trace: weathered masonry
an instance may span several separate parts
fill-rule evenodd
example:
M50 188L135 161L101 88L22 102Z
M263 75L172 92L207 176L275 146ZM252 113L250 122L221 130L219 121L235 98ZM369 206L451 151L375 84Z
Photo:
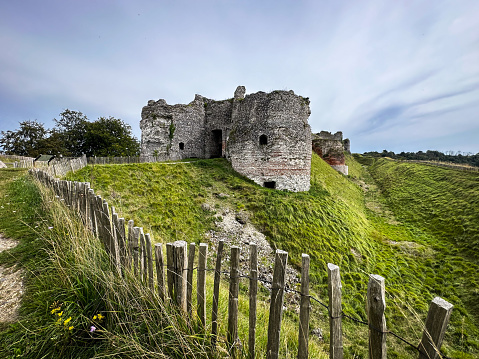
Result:
M230 161L234 169L262 186L293 191L307 191L310 187L311 153L311 131L308 120L310 114L309 99L297 95L292 91L274 91L270 93L259 92L245 96L245 87L239 86L236 90L233 98L221 101L217 101L196 95L194 100L188 104L168 105L165 100L148 101L148 105L143 108L140 126L142 132L141 149L142 156L154 156L162 160L176 160L186 158L206 158L225 157Z
M333 168L347 176L348 174L348 167L345 163L345 157L344 152L350 152L350 143L349 139L343 140L343 136L341 131L339 131L334 134L326 131L322 131L319 133L312 135L312 150L316 153Z

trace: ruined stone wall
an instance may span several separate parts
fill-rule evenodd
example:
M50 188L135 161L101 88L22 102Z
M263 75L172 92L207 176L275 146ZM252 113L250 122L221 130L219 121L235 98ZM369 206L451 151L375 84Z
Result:
M312 141L312 150L316 153L325 161L338 171L346 175L348 174L348 167L345 163L345 157L344 152L345 150L341 131L336 132L334 135L326 131L322 131L317 134L313 134ZM346 139L348 146L349 150L349 140Z
M243 99L235 100L233 115L233 126L228 138L227 149L227 157L231 162L234 169L262 186L269 186L279 189L285 189L293 191L307 191L310 187L311 153L311 132L308 119L310 113L309 100L296 95L291 91L275 91L269 94L262 92L248 95Z
M227 136L231 128L231 120L233 99L221 101L208 100L205 102L205 158L224 157Z
M204 100L202 96L196 95L195 100L186 105L182 104L174 105L168 105L165 100L149 101L142 111L142 119L140 123L140 127L142 132L141 151L141 156L156 156L161 160L175 160L195 157L204 158L204 133L205 117Z
M150 156L157 156L159 160L174 160L195 157L202 158L225 157L231 162L234 169L263 186L294 191L308 191L310 186L311 154L311 131L307 121L310 114L309 99L295 95L293 91L275 91L269 94L261 92L245 96L245 88L241 85L235 90L234 98L221 101L215 101L196 95L195 100L188 104L168 105L165 100L151 101L143 108L140 126L142 133L141 153L143 157Z

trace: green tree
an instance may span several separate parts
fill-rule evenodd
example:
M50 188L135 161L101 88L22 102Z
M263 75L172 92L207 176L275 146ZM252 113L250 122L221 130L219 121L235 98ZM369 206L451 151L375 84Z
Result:
M121 120L110 116L109 118L101 117L96 121L87 124L86 128L84 152L88 157L95 156L135 156L139 154L140 149L140 145L137 139L132 134L130 126Z
M3 150L6 154L11 154L34 157L46 152L45 146L48 133L48 129L45 129L44 125L36 120L32 121L26 121L20 122L20 129L13 131L1 131L0 145L2 146Z
M58 138L63 144L63 155L67 156L78 157L82 155L85 151L85 140L87 129L89 122L87 116L80 112L67 109L60 113L60 119L54 119L56 126L56 130L58 134Z

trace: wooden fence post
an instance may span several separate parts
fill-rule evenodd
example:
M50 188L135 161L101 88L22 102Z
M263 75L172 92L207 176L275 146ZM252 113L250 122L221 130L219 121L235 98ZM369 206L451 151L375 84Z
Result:
M195 243L191 243L189 244L188 253L187 278L187 299L186 297L187 305L187 312L191 317L192 311L192 302L193 272L195 255L195 251L196 247Z
M148 284L151 290L154 290L153 268L153 266L152 247L150 235L148 232L145 236L146 255L147 261L147 262Z
M280 336L284 295L284 290L288 252L277 249L275 256L275 263L273 275L273 280L271 292L270 310L268 328L267 352L266 355L267 359L277 359L279 355Z
M212 346L215 347L216 342L217 338L218 328L218 313L219 293L221 274L221 266L222 254L225 241L221 240L218 242L216 264L215 268L214 287L212 309Z
M257 251L257 245L254 243L250 243L250 269L249 292L249 335L248 339L249 359L255 359L256 355L255 347L256 325L257 300L258 276Z
M185 312L187 311L186 298L186 276L185 271L187 267L187 262L186 249L187 243L184 241L177 241L173 243L174 249L174 289L175 295L174 299L179 307Z
M329 262L327 266L328 270L328 283L330 327L330 359L343 359L342 327L342 316L341 293L342 286L341 283L339 267Z
M376 275L370 275L367 292L367 308L369 328L369 355L370 359L386 359L387 354L386 343L386 321L384 313L386 305L385 300L385 280L382 276Z
M129 219L128 224L128 236L127 263L127 267L131 272L131 268L133 261L133 253L134 245L133 241L134 229L134 221Z
M236 358L236 350L238 335L238 305L239 283L239 260L240 248L237 246L231 246L230 267L231 265L230 272L229 299L228 306L228 327L227 340L230 350L231 356Z
M174 277L174 252L173 243L166 243L167 263L167 280L168 294L170 299L174 301Z
M310 259L309 255L303 253L302 256L301 288L300 315L299 329L298 346L298 359L307 359L309 352L308 348L309 338L309 330L310 308L309 285L309 275Z
M206 327L206 273L207 257L207 253L208 245L205 243L200 243L198 261L197 286L197 313L203 329Z
M155 246L156 272L157 270L157 280L158 292L160 299L164 300L165 298L164 277L163 259L163 255L162 244L160 243L156 243Z
M128 265L127 256L126 241L125 224L125 219L123 218L118 218L117 223L116 231L117 237L117 241L119 248L120 262L121 266L124 270L126 269Z
M145 239L144 232L142 227L140 227L140 249L139 253L140 269L140 280L145 284L147 280L147 276L146 261L147 263L146 254Z
M131 244L132 244L133 254L133 272L135 277L138 277L139 273L139 249L140 231L140 227L133 227L133 232Z
M111 237L113 244L114 242L112 257L114 265L117 270L118 274L121 275L121 270L120 255L119 251L118 238L121 236L119 232L119 227L118 214L114 211L114 207L112 207L112 230Z
M421 341L419 345L420 354L419 359L435 359L439 357L439 353L447 326L453 309L453 305L438 296L432 300L425 323L425 327Z

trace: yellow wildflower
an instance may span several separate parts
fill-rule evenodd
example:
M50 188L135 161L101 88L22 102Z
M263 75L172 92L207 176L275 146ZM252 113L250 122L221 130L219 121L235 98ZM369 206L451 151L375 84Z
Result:
M53 314L61 309L62 308L58 307L56 308L55 308L51 310L51 314Z
M75 327L71 326L67 329L71 331L71 330Z
M97 320L97 316L96 314L93 318L93 320Z
M64 325L66 325L70 322L72 318L70 317L64 321Z
M63 311L60 312L56 314L59 315L57 316L61 317L63 313Z
M104 317L102 314L98 314L98 320L102 320Z

